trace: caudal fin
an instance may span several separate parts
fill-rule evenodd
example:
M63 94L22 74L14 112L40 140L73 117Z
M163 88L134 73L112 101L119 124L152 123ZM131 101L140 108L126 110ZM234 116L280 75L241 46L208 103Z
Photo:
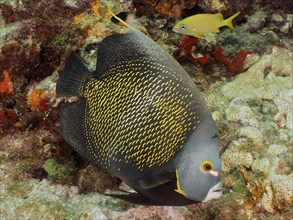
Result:
M65 64L65 66L57 82L56 89L57 96L62 96L69 97L81 95L80 89L82 81L85 77L91 74L81 58L74 52L72 52Z
M239 15L240 13L241 12L237 12L237 13L233 15L225 20L224 21L225 25L232 29L234 29L234 27L232 23L233 19Z

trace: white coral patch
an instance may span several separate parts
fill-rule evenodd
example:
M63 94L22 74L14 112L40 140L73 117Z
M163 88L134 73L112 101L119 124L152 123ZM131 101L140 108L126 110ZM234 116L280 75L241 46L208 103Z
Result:
M260 130L254 127L248 126L244 127L241 127L239 132L239 136L241 137L245 137L252 142L252 144L256 146L257 147L259 147L263 145L263 135Z
M253 159L252 155L248 152L242 151L238 151L235 149L227 149L223 154L221 158L222 164L222 170L223 172L227 172L234 168L239 168L240 163L241 164L248 168L250 168L252 164L253 160Z
M275 202L277 206L284 206L284 204L292 205L293 197L293 175L292 173L289 175L280 175L274 174L276 175L271 175L269 178L271 182L275 197Z
M239 122L243 124L248 124L251 126L255 127L259 127L259 124L257 120L255 115L249 106L243 105L244 106L231 104L225 111L227 119L232 122Z
M263 159L258 159L253 162L252 166L252 170L254 171L263 172L267 174L269 170L270 166L270 162L269 159L265 158L261 158Z
M273 156L278 156L280 154L287 152L287 148L283 145L279 144L273 144L271 145L270 145L267 151L267 154Z
M271 186L267 185L265 188L265 192L261 200L261 204L263 208L267 211L271 213L274 213L275 212L273 200L274 200L274 194L272 189Z

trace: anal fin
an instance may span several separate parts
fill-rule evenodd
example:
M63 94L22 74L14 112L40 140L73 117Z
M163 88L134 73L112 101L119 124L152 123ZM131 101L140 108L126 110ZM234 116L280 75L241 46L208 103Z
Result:
M139 193L135 193L119 194L103 194L102 192L103 195L108 196L115 198L131 203L139 205L160 205L157 202L150 199Z

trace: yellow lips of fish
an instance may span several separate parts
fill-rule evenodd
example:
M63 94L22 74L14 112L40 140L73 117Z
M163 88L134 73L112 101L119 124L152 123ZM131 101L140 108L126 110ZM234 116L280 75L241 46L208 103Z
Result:
M224 26L228 26L229 28L234 29L232 22L232 20L240 14L240 12L237 12L237 13L228 18L224 20L223 16L221 13L213 14L199 14L188 17L179 22L173 27L173 31L181 34L194 36L198 38L204 38L205 35L211 33L217 33L220 31L219 28Z

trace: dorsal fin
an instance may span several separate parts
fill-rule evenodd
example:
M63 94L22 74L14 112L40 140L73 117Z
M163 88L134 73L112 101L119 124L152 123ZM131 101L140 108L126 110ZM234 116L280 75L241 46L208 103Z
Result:
M132 26L127 23L122 19L113 13L114 12L109 11L109 12L113 17L114 18L120 22L124 25L128 27L130 30L135 31L139 31ZM119 14L121 14L120 12Z
M98 49L97 60L97 67L96 72L98 76L102 78L104 74L112 68L120 63L133 60L155 60L157 63L164 64L170 67L176 65L176 68L181 68L180 65L175 62L170 62L174 60L171 56L151 39L143 33L138 30L132 26L126 23L122 20L116 16L115 18L129 28L132 32L125 34L115 34L104 38L100 45ZM113 17L115 15L112 13Z
M80 89L83 83L83 80L91 75L91 73L88 69L83 61L80 56L79 56L74 52L72 52L70 56L68 58L65 64L65 66L57 82L56 89L57 96L63 96L70 97L75 96L82 95L83 90L82 92Z
M224 20L223 15L220 13L215 14L213 15L215 16L220 20Z

